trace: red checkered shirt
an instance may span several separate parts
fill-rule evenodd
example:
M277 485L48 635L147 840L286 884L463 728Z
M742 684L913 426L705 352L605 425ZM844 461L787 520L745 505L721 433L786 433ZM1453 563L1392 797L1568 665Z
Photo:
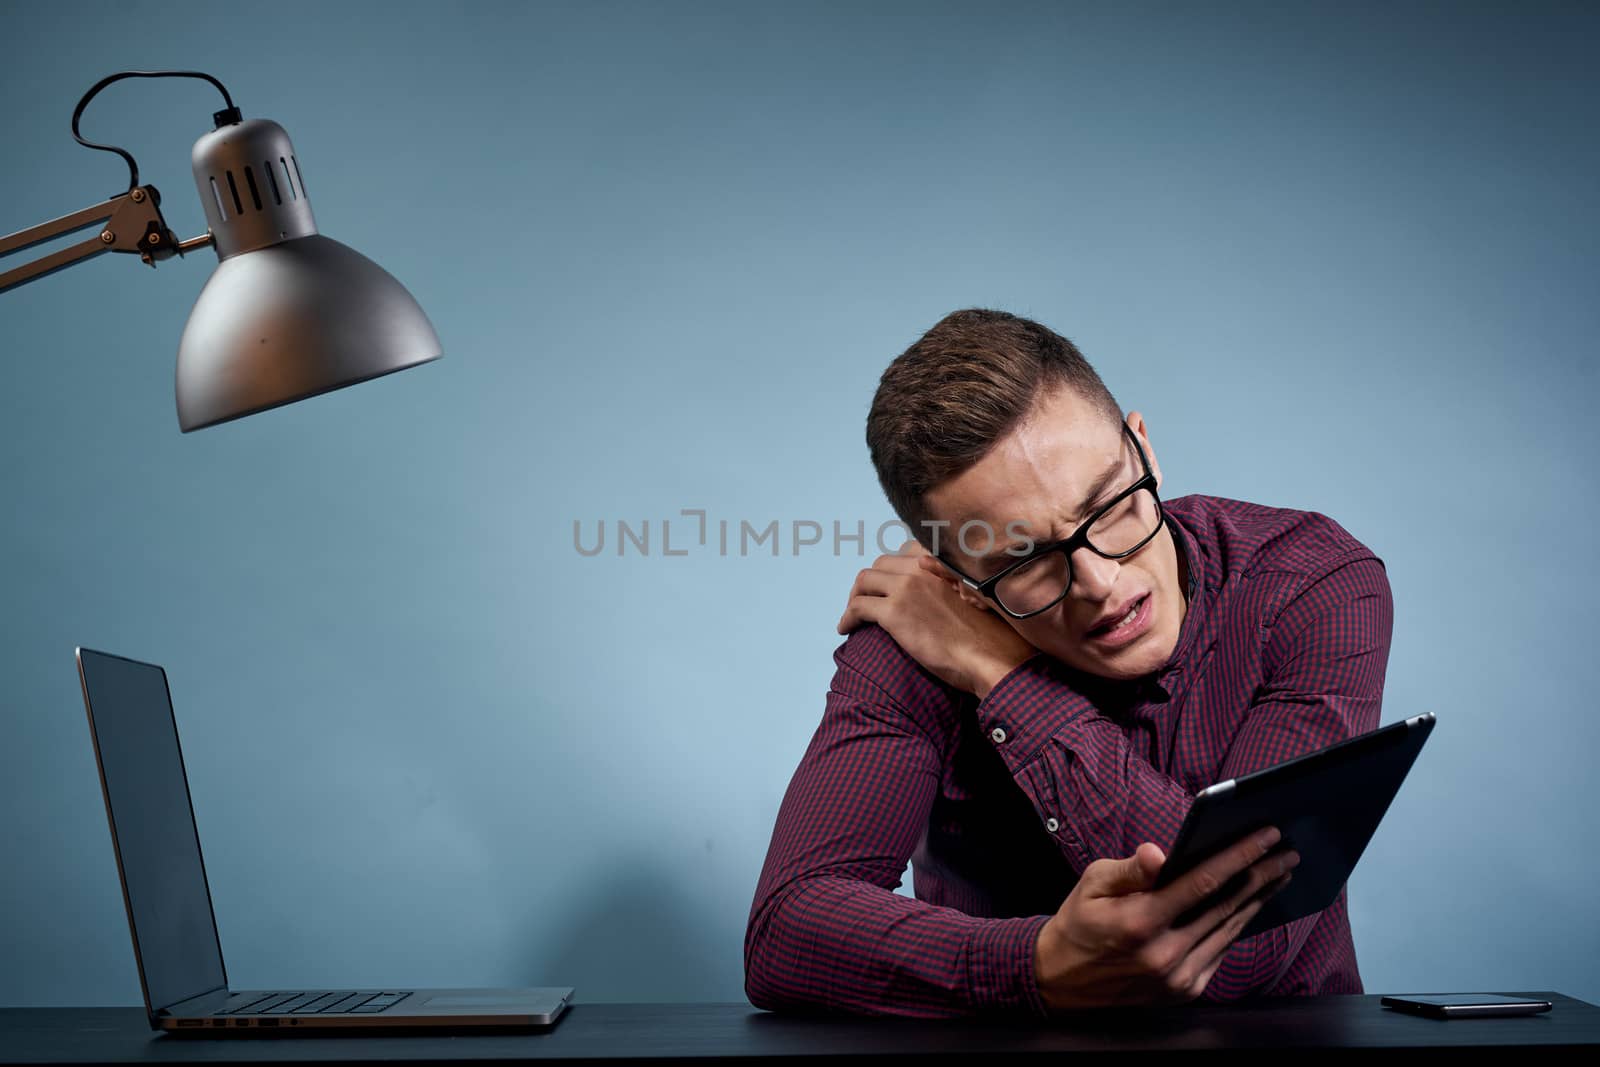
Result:
M1146 840L1169 850L1197 791L1377 728L1391 636L1393 604L1383 562L1333 520L1320 514L1193 494L1164 503L1166 520L1188 568L1188 605L1174 652L1165 668L1132 682L1090 676L1041 653L1008 674L981 701L942 682L915 662L876 624L858 628L839 646L823 716L783 799L749 918L744 948L747 996L756 1007L933 1017L1005 1012L1044 1016L1033 960L1038 932L1092 860L1130 855ZM1204 998L1361 992L1344 890L1327 910L1236 943L1205 989ZM916 900L895 894L910 859Z

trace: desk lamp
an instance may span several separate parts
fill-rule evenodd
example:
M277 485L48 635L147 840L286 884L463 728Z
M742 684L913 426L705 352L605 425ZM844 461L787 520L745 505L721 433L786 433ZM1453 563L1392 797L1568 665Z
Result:
M100 80L80 101L72 117L72 134L81 145L122 155L130 170L129 190L82 210L0 238L0 257L90 226L100 226L99 234L0 275L0 293L105 252L135 253L147 265L211 244L220 261L193 308L178 345L175 400L181 429L185 433L327 392L438 358L442 348L428 319L408 291L376 263L318 232L292 144L282 126L267 119L244 120L222 83L208 74L189 71L124 71ZM203 236L181 241L169 230L160 211L161 196L153 185L141 185L135 159L121 148L85 141L78 133L79 118L91 98L110 83L128 77L192 77L207 80L224 96L225 108L213 114L214 129L200 137L192 149L192 171L209 229Z

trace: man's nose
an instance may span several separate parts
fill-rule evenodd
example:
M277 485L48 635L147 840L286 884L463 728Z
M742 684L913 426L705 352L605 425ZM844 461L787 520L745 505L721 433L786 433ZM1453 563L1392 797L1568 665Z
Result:
M1099 555L1086 547L1075 550L1071 558L1073 590L1080 599L1099 600L1109 598L1121 565L1117 562Z

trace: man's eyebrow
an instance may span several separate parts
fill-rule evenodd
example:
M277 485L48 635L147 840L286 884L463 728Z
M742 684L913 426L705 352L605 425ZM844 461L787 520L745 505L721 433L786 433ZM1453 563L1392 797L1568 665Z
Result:
M1080 517L1086 516L1091 506L1103 497L1124 467L1124 457L1120 454L1113 464L1093 484L1076 513ZM1001 546L994 551L978 557L980 561L985 562L1012 555L1006 551L1006 546ZM1034 548L1041 544L1050 543L1047 539L1034 538Z

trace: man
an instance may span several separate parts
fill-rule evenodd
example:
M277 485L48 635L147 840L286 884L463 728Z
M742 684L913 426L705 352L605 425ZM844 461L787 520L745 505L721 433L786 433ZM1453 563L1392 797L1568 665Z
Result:
M1277 831L1235 845L1160 891L1154 880L1198 790L1377 728L1392 625L1392 601L1382 561L1327 516L1199 495L1161 501L1161 468L1140 412L1126 416L1076 347L1039 324L1001 312L972 309L949 314L887 368L867 418L868 448L888 500L918 540L859 573L849 595L823 718L785 795L750 914L745 944L746 993L757 1007L928 1016L1008 1012L1036 1015L1111 1005L1284 994L1361 993L1344 891L1327 910L1241 941L1237 936L1299 857L1271 850ZM909 858L917 900L894 894ZM1175 924L1201 900L1210 906L1198 920Z

